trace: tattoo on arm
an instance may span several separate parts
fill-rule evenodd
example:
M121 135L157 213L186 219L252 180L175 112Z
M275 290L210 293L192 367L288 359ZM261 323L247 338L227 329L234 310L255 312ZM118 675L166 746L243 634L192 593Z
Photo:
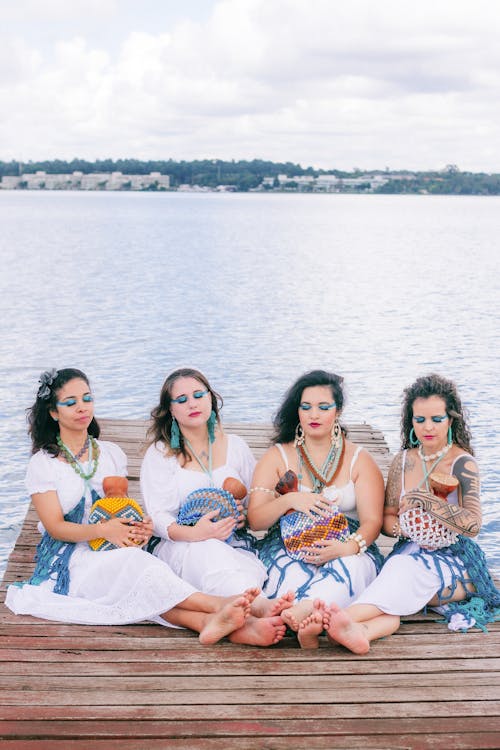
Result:
M481 525L480 490L480 483L476 463L468 456L462 456L455 462L454 475L459 479L461 491L461 505L454 505L429 493L415 490L406 494L401 505L403 511L412 507L420 507L453 531L466 536L476 536L479 532Z
M401 477L403 457L402 451L396 456L391 465L389 470L385 496L385 507L398 507L401 491Z

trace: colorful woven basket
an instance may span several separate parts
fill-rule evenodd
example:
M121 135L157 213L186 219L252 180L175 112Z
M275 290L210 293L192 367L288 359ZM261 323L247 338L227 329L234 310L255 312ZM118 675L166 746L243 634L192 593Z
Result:
M214 487L197 489L190 493L178 511L177 522L182 525L194 525L206 514L212 511L218 511L219 515L214 519L215 521L232 516L237 522L240 517L240 511L232 494L223 489Z
M319 541L324 541L334 539L344 541L349 533L348 522L344 514L333 506L332 515L327 517L317 515L317 520L313 520L307 515L299 511L294 511L281 517L280 522L281 535L286 549L290 557L301 560L307 549Z
M111 497L107 496L98 500L91 506L88 523L97 523L100 521L107 521L114 517L126 518L131 521L141 521L143 518L143 513L141 507L134 499L127 497ZM96 551L114 550L117 546L102 538L98 538L89 541L90 547Z
M410 508L400 515L399 521L402 534L426 549L433 550L442 548L455 543L457 539L457 533L452 531L428 512L416 507Z

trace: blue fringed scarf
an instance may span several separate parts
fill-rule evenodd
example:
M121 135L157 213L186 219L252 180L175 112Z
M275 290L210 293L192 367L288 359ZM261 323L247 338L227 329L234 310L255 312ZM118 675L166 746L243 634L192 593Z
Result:
M445 548L431 552L433 564L442 581L441 592L444 587L444 581L441 568L445 565L450 568L452 575L451 596L455 590L458 583L472 584L476 590L462 601L446 603L444 600L438 610L449 624L454 615L461 615L464 619L464 627L459 629L465 631L473 625L486 632L488 623L500 620L500 592L496 587L488 570L487 562L484 553L478 544L471 538L460 535L455 543ZM449 562L449 553L457 558L466 572L463 579L456 575ZM400 553L408 541L402 540L396 544L390 556ZM417 552L411 555L420 559L428 566L428 561Z
M69 570L69 562L75 547L76 543L53 539L45 530L37 547L35 558L36 564L34 573L27 583L33 585L38 585L47 580L55 580L54 593L68 595L70 579ZM83 496L75 507L64 516L64 520L73 523L82 523L85 506L85 496ZM92 503L96 501L99 497L95 491L91 490Z
M313 579L318 575L322 578L332 577L336 582L345 583L349 586L350 597L354 594L350 575L341 558L337 558L333 562L340 563L343 573L329 566L328 562L318 567L300 560L290 558L287 553L281 536L279 522L276 522L269 530L264 538L255 542L259 558L269 571L274 567L278 568L280 572L279 578L274 592L268 592L268 598L275 598L284 581L287 569L291 565L299 565L307 577L305 583L300 586L295 593L298 601L306 596L309 587ZM382 567L384 559L375 542L368 547L367 552L374 562L378 573ZM348 518L349 528L350 533L355 533L361 524L356 520ZM286 555L280 555L283 551Z

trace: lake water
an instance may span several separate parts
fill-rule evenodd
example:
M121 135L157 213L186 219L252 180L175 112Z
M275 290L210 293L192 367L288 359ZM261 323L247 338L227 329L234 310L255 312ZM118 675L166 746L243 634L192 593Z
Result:
M95 391L97 416L146 418L158 397L166 372L182 363L199 366L224 398L223 417L228 421L270 421L287 387L303 371L320 367L342 373L347 389L346 422L366 421L383 431L393 452L398 448L401 392L416 377L434 370L454 379L468 408L476 453L482 469L484 524L479 538L493 571L500 573L498 499L500 492L500 472L498 447L500 346L499 325L498 238L500 227L500 198L407 196L21 192L0 191L1 320L0 437L0 577L20 529L28 503L23 482L29 451L24 411L33 401L40 371L53 367L76 366L88 373Z

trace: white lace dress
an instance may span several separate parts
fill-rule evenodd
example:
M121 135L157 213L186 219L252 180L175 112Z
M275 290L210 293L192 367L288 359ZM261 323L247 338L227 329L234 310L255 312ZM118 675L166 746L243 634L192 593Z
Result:
M55 593L56 579L54 575L34 585L29 583L11 585L8 589L5 604L16 614L26 614L50 620L74 623L112 625L151 620L164 624L168 624L158 617L195 592L193 586L177 577L166 564L141 549L133 548L122 548L106 551L93 551L87 542L78 542L74 546L68 561L69 585L67 594ZM38 452L31 457L26 476L26 484L29 495L55 490L65 516L76 508L85 497L82 522L86 523L92 500L92 491L103 497L102 482L105 476L126 475L126 457L122 450L113 443L98 441L100 452L97 472L88 484L67 464L43 451ZM44 531L39 523L40 532Z
M204 593L222 596L235 595L252 586L262 587L267 577L266 570L254 552L234 545L239 543L237 539L226 542L214 539L197 542L173 541L168 536L168 526L176 521L180 506L192 491L210 486L209 476L202 472L182 468L175 457L165 455L165 446L161 441L148 447L141 468L141 490L147 512L153 520L155 534L162 540L154 550L154 554L169 564L178 575ZM213 470L212 474L213 486L220 487L227 477L235 477L249 488L255 464L255 460L247 444L237 435L229 434L226 461L224 465Z
M291 558L285 548L280 534L279 523L271 528L265 538L259 544L259 556L268 568L268 579L264 591L269 598L273 598L291 590L295 592L297 600L320 598L328 604L335 603L342 607L352 603L361 592L375 579L380 561L369 551L365 554L347 556L331 560L319 566ZM334 485L322 489L322 494L327 498L335 501L341 511L350 519L357 521L355 486L352 477L352 471L362 447L358 447L351 461L349 482L341 488ZM289 469L287 456L282 446L277 443L287 471ZM300 485L300 491L312 491L306 486Z

